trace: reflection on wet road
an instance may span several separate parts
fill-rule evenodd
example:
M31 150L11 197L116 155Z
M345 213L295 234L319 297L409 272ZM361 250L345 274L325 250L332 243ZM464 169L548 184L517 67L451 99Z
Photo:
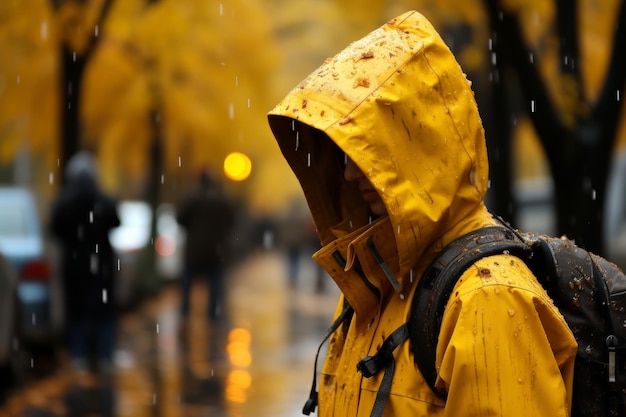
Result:
M255 254L233 268L227 278L225 303L218 322L210 323L206 316L207 291L202 282L193 283L191 316L182 324L178 313L179 293L177 285L167 286L154 298L144 302L134 311L121 317L114 370L107 376L73 373L63 360L58 370L46 377L40 377L27 383L24 388L14 393L0 410L0 416L53 417L61 416L178 417L210 416L215 417L275 417L299 415L310 389L315 351L331 319L337 295L334 285L327 283L325 293L315 293L316 269L310 261L303 263L297 286L289 289L284 258L279 252L263 251Z

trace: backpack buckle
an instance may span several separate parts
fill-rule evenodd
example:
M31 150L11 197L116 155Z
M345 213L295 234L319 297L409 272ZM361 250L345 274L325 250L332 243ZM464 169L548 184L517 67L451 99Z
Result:
M373 356L367 356L358 362L357 366L357 370L366 378L370 378L378 373L384 366L377 354Z

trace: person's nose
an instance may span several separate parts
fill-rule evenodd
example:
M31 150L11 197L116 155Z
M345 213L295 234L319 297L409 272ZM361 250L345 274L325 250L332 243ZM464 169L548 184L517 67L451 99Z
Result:
M346 163L344 171L344 177L348 182L352 182L357 180L363 177L363 175L359 168L357 166L350 158L346 158Z

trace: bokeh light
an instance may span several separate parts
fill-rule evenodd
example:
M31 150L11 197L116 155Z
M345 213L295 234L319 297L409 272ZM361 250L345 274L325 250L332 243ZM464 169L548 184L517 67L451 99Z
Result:
M224 171L226 176L230 179L236 181L242 181L248 178L251 172L252 168L252 164L250 158L246 155L242 153L238 152L232 152L225 158L224 163Z

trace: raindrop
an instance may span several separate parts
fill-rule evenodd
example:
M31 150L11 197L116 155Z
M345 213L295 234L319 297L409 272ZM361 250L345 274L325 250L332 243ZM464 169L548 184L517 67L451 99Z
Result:
M159 323L157 323L156 326L156 333L159 334L160 328Z
M409 274L409 282L412 283L413 283L414 277L414 273L413 269L410 269ZM626 326L626 321L625 323L625 328Z
M41 23L40 28L40 35L41 39L47 39L48 35L48 23L44 21L44 22Z
M311 165L311 157L310 153L307 153L307 167L310 167Z
M99 253L99 244L96 244L95 247L95 252L96 254Z
M236 75L235 78L235 86L238 87L239 85L238 79L238 75Z
M181 167L182 165L182 159L180 155L178 158L178 166Z
M592 355L593 347L590 345L588 345L585 349L585 353L590 355L591 353Z
M93 212L91 209L89 212L89 220L90 224L93 224Z
M493 40L494 39L490 38L489 37L488 44L489 51L492 51L493 47Z
M531 64L534 63L534 55L531 51L529 54L529 61Z
M17 75L16 80L16 84L19 85L21 84L21 76L19 75Z
M97 25L95 25L94 30L94 37L98 37L99 35L99 26Z
M265 230L263 234L263 244L264 248L268 249L272 247L273 245L274 238L273 233L271 230Z
M235 104L231 103L229 105L229 117L232 121L234 118L234 111L235 113L234 105Z
M535 101L533 100L531 100L531 112L534 113L535 111Z
M95 274L98 270L98 258L96 254L92 254L90 258L90 271Z
M494 64L494 67L497 63L497 57L495 52L492 52L491 57L491 62L493 66Z
M511 308L509 310L508 308L508 312L507 310L509 316L512 317L515 315L515 310Z
M224 4L220 3L219 8L219 12L220 16L223 16L223 5Z
M299 147L299 131L297 131L296 134L296 140L295 151L297 151Z
M249 110L251 107L251 100L249 97L247 100L247 106Z
M121 261L118 257L117 262L117 270L120 271L121 269Z
M164 174L161 174L161 181L160 179L161 184L164 184Z
M618 103L620 100L620 90L617 90L616 92L616 96Z
M400 235L400 225L398 225L397 228L397 234Z
M295 120L292 120L292 131L295 131Z
M597 190L593 189L591 195L592 200L595 201L596 199L596 191Z
M106 289L104 287L102 290L102 302L105 304L107 304L108 300L108 294Z
M51 171L51 173L49 173L49 184L51 184L51 186L54 182L54 175Z
M400 293L399 296L400 299L403 300L405 299L405 297L403 293Z
M76 62L77 55L75 51L73 51L72 56L73 63L74 62Z
M34 368L34 359L32 356L30 359L30 367L33 368Z
M157 401L157 397L156 393L153 393L152 395L152 399L153 405L155 405Z
M35 325L36 323L36 314L34 313L32 313L31 320L32 324Z

